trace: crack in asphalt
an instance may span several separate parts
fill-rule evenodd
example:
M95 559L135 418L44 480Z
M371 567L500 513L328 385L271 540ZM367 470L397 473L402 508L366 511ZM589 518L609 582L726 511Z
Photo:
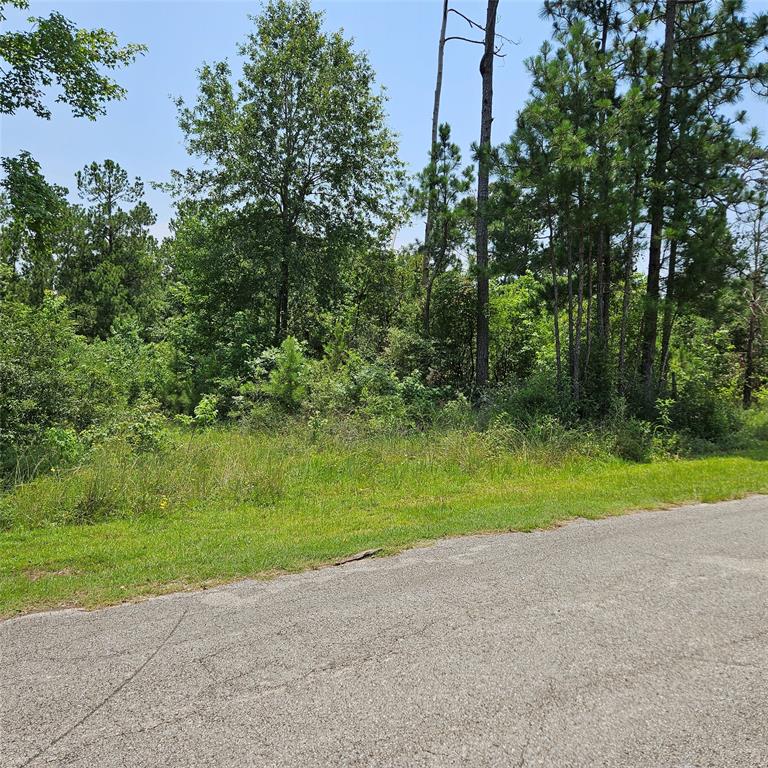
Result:
M183 611L167 635L157 647L140 665L102 700L90 709L87 713L71 726L20 764L19 768L25 768L55 746L81 726L106 705L127 686L130 682L136 678L167 644L176 632L189 611L189 605Z

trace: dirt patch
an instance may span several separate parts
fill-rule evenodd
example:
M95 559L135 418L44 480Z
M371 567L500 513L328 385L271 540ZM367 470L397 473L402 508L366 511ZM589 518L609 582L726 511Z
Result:
M27 569L23 571L24 574L29 581L34 582L44 578L48 578L54 576L71 576L78 575L80 571L70 568L64 568L59 570L54 571L42 569Z

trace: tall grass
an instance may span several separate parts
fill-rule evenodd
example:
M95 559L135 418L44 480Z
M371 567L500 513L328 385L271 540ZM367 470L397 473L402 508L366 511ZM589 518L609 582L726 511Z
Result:
M596 431L578 435L553 423L524 431L502 423L485 432L454 430L400 436L328 435L299 426L268 434L217 428L201 431L173 430L163 452L138 454L120 440L99 447L79 466L48 473L20 486L0 499L0 614L59 605L98 605L140 595L245 576L306 568L376 546L389 551L440 536L495 530L528 530L577 516L594 518L630 509L732 497L751 492L768 492L768 450L765 446L729 456L712 456L702 459L667 459L641 463L622 460L611 454L611 434Z
M27 528L96 523L109 519L172 514L195 504L214 502L244 503L266 505L274 502L281 494L286 456L285 445L280 441L259 440L237 431L224 429L199 433L174 433L166 448L158 453L135 453L126 442L115 440L100 446L80 465L68 469L54 470L16 488L14 492L0 499L0 526L7 528L18 526Z
M486 483L489 488L509 477L529 472L542 478L548 468L567 472L586 461L593 470L601 464L622 464L616 456L616 432L598 428L565 429L556 419L544 419L524 429L502 419L484 431L445 428L424 433L377 435L349 429L320 432L301 421L270 432L221 427L199 431L179 428L169 429L159 452L137 452L128 440L115 438L96 447L76 466L54 469L20 484L0 498L0 530L94 524L113 519L167 517L198 506L217 504L274 507L282 503L304 503L307 498L356 493L358 487L374 488L383 497L411 488L417 494L435 486L456 489L472 483ZM762 412L751 417L741 434L739 447L758 447L768 444L768 420Z

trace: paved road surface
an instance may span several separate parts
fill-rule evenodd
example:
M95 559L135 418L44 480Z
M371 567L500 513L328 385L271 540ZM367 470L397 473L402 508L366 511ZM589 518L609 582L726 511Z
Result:
M394 556L262 582L251 582L88 613L69 611L24 617L0 624L3 766L165 767L337 766L479 766L758 768L768 767L768 497L572 524L554 531L452 539Z

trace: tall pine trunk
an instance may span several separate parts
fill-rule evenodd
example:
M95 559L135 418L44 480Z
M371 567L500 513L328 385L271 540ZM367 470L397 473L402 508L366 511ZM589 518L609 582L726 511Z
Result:
M424 300L422 318L424 334L429 336L430 320L430 299L429 294L431 286L430 268L431 256L431 234L433 225L434 211L433 189L432 184L429 193L421 267L422 271L421 278ZM437 71L433 107L430 152L429 150L430 163L435 162L434 149L438 139L439 118L442 87L445 43L448 13L448 0L444 0L438 49Z
M580 399L581 391L580 385L581 381L581 347L584 309L583 305L584 299L584 238L583 231L579 230L578 255L578 264L577 311L574 346L573 375L573 390L574 400L578 403Z
M555 344L556 368L556 380L558 393L562 395L562 375L561 352L561 344L559 324L559 304L558 281L558 273L556 261L556 253L554 243L554 233L551 209L548 213L550 266L553 284L553 328Z
M745 409L750 407L752 403L754 384L755 365L754 362L754 349L757 332L757 314L753 299L750 303L750 312L748 325L745 358L744 378L742 394L742 402Z
M628 332L629 310L635 261L635 238L637 223L637 216L642 178L640 172L636 170L632 194L629 226L627 236L627 244L624 268L622 306L618 363L618 372L619 390L621 394L626 394L627 387L626 372L627 338Z
M667 166L670 140L670 106L672 68L675 40L675 25L678 0L667 0L665 15L665 28L654 162L651 179L651 192L649 208L650 230L649 258L643 323L643 332L641 346L641 371L645 409L649 415L655 407L655 389L654 368L657 341L662 243L666 197Z
M761 200L758 208L753 247L754 251L754 258L750 284L749 307L749 315L746 344L744 378L742 394L742 400L744 408L748 408L752 403L754 389L756 384L755 377L756 370L755 359L755 346L761 331L760 322L761 306L760 302L762 283L764 276L764 263L762 259L763 226L764 216L768 205L765 200Z
M675 314L675 289L677 254L677 241L671 239L669 249L669 260L662 326L661 359L659 382L659 390L663 392L666 388L668 370L669 366L670 346Z
M568 341L569 345L568 350L569 370L571 382L571 391L574 398L577 378L576 371L575 337L574 320L574 301L573 278L573 247L570 233L569 232L567 247L567 270L568 318Z
M492 122L493 116L493 74L495 51L495 28L499 0L488 0L485 31L484 50L480 65L480 72L482 80L482 97L478 173L476 231L477 271L476 358L475 381L478 389L485 387L488 381L489 361L489 329L488 306L489 301L487 204L489 196L489 184Z

